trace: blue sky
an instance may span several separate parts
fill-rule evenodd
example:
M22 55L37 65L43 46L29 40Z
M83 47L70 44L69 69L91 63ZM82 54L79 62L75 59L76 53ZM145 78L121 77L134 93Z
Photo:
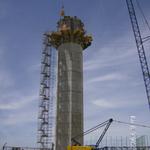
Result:
M87 32L93 35L93 43L88 49L84 51L84 101L85 129L93 126L111 117L118 120L129 121L129 115L135 115L137 123L150 124L148 105L140 65L126 5L125 0L71 0L64 0L66 15L77 16L84 22ZM40 78L40 64L42 47L43 32L56 30L56 23L59 18L59 13L61 6L61 0L12 0L0 0L0 69L0 141L0 145L7 141L8 145L12 145L35 146L36 140L38 105L39 84ZM129 127L116 124L113 124L107 136L129 136ZM142 0L140 3L148 20L150 19L150 12L149 8L150 4L150 0ZM147 29L138 11L139 20L143 36L148 35L150 33ZM137 134L150 134L150 130L137 128ZM150 45L150 43L146 43L146 52L149 64L150 53L148 49Z

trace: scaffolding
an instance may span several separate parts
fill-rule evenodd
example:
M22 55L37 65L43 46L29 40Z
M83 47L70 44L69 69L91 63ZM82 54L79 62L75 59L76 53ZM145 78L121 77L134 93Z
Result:
M40 98L39 105L38 124L38 134L37 143L39 144L40 148L45 148L43 149L51 148L53 144L54 130L54 100L55 96L54 91L55 82L54 77L55 79L55 57L54 53L55 54L48 40L48 35L46 32L44 35L44 48L42 52L41 71L40 90Z

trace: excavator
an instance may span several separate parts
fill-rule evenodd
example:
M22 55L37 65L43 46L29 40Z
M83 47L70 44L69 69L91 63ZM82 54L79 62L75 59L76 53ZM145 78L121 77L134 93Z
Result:
M72 145L67 147L67 150L98 150L99 146L99 144L100 144L108 129L113 121L113 119L111 118L102 123L98 124L98 125L91 128L79 135L77 135L71 139L72 143ZM95 145L90 145L84 146L80 144L82 143L80 143L76 140L98 129L102 127L104 127L105 125L105 127L102 133L98 139Z

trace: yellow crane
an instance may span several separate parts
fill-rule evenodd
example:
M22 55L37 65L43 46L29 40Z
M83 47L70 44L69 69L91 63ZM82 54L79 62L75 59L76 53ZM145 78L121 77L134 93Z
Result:
M100 144L108 129L113 121L113 119L111 118L102 123L98 124L98 125L91 128L81 134L76 136L71 139L72 141L72 145L70 146L68 146L67 150L97 150L99 146L99 144ZM80 144L77 140L77 139L86 135L102 127L104 127L105 125L105 127L102 133L97 141L95 145L84 146Z

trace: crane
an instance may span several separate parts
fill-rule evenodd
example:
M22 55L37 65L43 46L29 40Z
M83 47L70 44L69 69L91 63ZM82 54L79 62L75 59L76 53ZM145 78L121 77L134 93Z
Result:
M150 111L150 75L147 61L143 43L148 40L150 39L150 36L149 36L142 38L140 30L137 19L133 3L133 0L126 0L126 3L127 5L130 18L130 19L132 26L133 31L136 43L136 45L138 52L140 62L143 75L144 82L147 96L149 108Z
M76 149L80 150L78 149L83 150L97 150L99 146L99 144L100 144L108 129L113 121L113 119L111 118L105 121L106 122L101 123L96 126L93 127L86 131L81 134L78 135L72 138L71 140L73 144L73 146L68 146L68 150L76 150ZM77 139L90 133L102 127L104 127L105 125L105 127L102 133L98 139L95 145L86 146L82 146L77 140Z

